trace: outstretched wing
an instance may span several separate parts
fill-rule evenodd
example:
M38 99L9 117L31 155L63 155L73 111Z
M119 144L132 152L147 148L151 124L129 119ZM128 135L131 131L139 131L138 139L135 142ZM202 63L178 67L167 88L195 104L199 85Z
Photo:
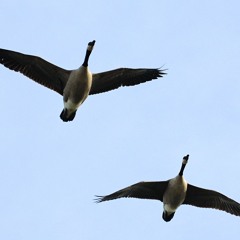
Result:
M103 196L95 196L97 197L96 201L97 203L105 201L112 200L119 198L131 198L150 199L163 201L163 194L165 190L167 187L169 181L164 181L162 182L140 182L120 190L113 193L109 195Z
M187 190L186 197L183 203L183 204L187 204L192 205L197 207L208 208L212 208L224 211L237 216L240 216L240 204L237 202L218 192L211 190L201 188L188 184Z
M156 79L163 76L165 73L166 75L165 70L155 69L145 69L147 68L140 69L122 68L96 74L93 74L93 78L92 85L90 92L90 94L96 94L116 89L122 86L131 86L135 85Z
M36 56L28 55L17 52L12 51L3 49L0 49L0 63L11 70L21 73L40 84L53 90L57 92L62 95L63 94L63 90L65 86L71 71L66 70L52 64L41 58Z

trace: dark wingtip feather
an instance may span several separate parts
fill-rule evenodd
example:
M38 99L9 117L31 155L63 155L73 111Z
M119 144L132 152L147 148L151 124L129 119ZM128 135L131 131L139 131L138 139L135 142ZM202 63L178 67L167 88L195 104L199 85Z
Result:
M158 71L158 76L156 77L164 77L162 76L167 74L167 72L164 72L168 70L169 69L163 69L159 68L157 69Z
M104 201L104 196L95 195L94 203L95 202L96 203L100 203Z

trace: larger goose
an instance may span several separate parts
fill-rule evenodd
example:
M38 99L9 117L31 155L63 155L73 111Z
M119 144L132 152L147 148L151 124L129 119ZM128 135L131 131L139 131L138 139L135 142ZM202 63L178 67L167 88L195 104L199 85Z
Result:
M66 70L50 63L39 57L3 49L0 49L0 63L10 69L21 73L33 80L63 95L64 108L60 116L61 119L66 122L74 119L78 107L84 102L88 95L101 93L115 89L121 86L131 86L149 81L161 77L165 74L164 70L156 69L139 69L121 68L92 75L88 68L88 60L94 46L95 40L88 43L86 53L83 64L77 70Z
M109 195L103 196L97 196L96 202L101 202L115 199L124 197L159 200L163 203L163 211L162 218L168 223L173 217L177 208L182 204L186 204L204 208L213 208L218 209L237 216L240 216L240 204L237 202L218 192L211 190L201 188L191 185L187 183L183 176L183 172L188 160L189 156L190 155L186 155L183 159L180 171L178 175L174 178L167 181L151 182L140 182L120 190Z

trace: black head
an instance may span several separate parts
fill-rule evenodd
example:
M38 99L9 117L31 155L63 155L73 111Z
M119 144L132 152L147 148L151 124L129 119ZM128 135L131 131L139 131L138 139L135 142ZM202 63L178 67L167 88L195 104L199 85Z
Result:
M182 164L179 174L179 176L182 176L183 174L184 169L188 161L189 157L189 155L187 155L183 157Z
M86 54L90 54L92 52L95 42L95 40L93 40L93 41L88 43L87 50L88 53Z
M89 57L93 49L95 42L95 40L91 41L93 42L89 42L87 48L85 57L84 61L82 65L83 67L87 67L88 65L88 63Z
M93 47L96 41L94 39L93 41L88 43L88 47L89 46Z
M189 154L183 157L183 164L187 164L189 158Z

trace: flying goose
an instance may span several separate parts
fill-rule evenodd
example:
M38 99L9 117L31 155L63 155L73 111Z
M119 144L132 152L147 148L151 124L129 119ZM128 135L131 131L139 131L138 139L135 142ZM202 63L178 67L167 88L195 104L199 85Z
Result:
M86 53L83 64L77 70L66 70L55 65L37 56L28 55L4 49L0 49L0 63L10 69L21 73L33 80L63 95L64 108L59 117L65 122L74 120L77 109L85 100L89 95L96 94L116 89L122 86L131 86L146 82L161 77L165 74L164 70L156 69L147 69L145 68L139 69L121 68L105 72L94 74L91 73L88 68L88 60L95 44L95 40L88 43Z
M201 188L191 185L187 183L183 176L183 172L186 165L188 161L189 155L183 157L181 168L179 173L176 177L166 181L150 182L140 182L115 192L109 195L103 196L97 196L96 202L99 203L104 201L113 200L119 198L125 197L146 199L159 200L163 203L163 212L162 217L164 221L169 222L173 217L177 208L182 204L186 204L204 208L213 208L221 210L240 217L240 204L237 202L218 192L211 190Z

